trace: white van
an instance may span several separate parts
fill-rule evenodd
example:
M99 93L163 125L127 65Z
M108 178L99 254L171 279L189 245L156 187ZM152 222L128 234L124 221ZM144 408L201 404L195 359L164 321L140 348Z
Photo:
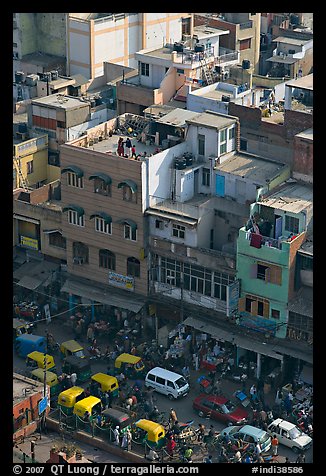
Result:
M163 394L164 395L168 396L168 398L172 400L182 396L186 396L189 391L189 385L183 376L174 372L164 369L160 367L155 367L148 372L145 379L145 386Z

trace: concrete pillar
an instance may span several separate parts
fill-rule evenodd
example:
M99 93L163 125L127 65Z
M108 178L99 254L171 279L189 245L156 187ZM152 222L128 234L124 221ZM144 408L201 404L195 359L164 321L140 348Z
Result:
M285 96L284 109L291 110L292 92L292 87L286 86L285 87Z
M73 313L74 301L75 303L74 297L70 292L69 294L69 314L71 317Z
M257 353L257 360L256 364L257 362L256 374L256 378L258 379L260 378L261 368L261 354L259 353Z

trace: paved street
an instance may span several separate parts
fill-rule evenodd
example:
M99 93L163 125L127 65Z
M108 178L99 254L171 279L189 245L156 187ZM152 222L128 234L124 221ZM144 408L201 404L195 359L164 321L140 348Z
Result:
M176 411L179 421L184 422L190 420L194 420L194 426L197 427L199 422L203 422L207 428L212 424L215 430L220 431L226 426L224 424L203 418L199 417L192 408L192 403L194 399L200 392L197 380L200 375L205 375L206 372L202 370L196 372L192 370L190 381L190 393L183 399L172 402L167 398L155 392L156 403L160 411L164 411L168 414L172 405ZM45 335L45 329L52 333L57 342L62 342L74 338L74 334L72 328L67 325L67 319L60 318L52 321L49 325L44 322L39 323L36 331L37 335ZM222 383L222 391L226 396L231 397L233 393L241 388L241 385L224 379ZM90 360L93 373L107 371L107 363L100 360ZM293 463L297 457L292 450L280 444L279 449L279 454L288 457ZM14 370L18 371L19 369L26 370L25 361L21 358L14 354ZM271 391L271 393L265 396L266 403L273 404L275 397L275 392ZM306 452L306 462L312 462L313 458L313 450L312 448ZM106 338L99 336L98 341L103 350L107 344ZM61 370L61 362L57 356L56 363L59 374ZM81 343L87 348L86 338L81 338ZM248 381L247 388L251 386L252 381Z

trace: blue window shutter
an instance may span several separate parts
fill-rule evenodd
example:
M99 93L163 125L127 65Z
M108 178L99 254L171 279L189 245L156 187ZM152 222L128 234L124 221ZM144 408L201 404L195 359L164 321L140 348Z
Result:
M216 175L216 195L223 197L225 196L225 177L220 175Z

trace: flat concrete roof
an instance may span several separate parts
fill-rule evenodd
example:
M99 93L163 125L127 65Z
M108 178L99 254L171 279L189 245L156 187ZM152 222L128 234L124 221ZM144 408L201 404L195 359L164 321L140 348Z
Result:
M209 26L201 25L197 25L199 26L195 26L193 31L194 35L198 37L199 40L206 38L209 38L213 36L217 36L224 35L229 33L229 30L224 30L216 28Z
M182 127L186 126L186 121L189 120L200 114L197 112L195 112L188 110L177 108L174 109L174 110L166 114L161 118L156 121L159 123L161 123L178 127Z
M135 145L136 151L136 155L141 154L146 151L147 155L155 154L157 147L156 145L147 145L141 142L138 142L137 139L123 134L113 134L112 137L109 137L91 145L87 148L90 150L94 150L98 152L106 153L110 153L117 156L117 145L119 137L122 137L124 142L125 142L128 137L130 138L133 145ZM128 158L119 157L123 160L135 160L130 158ZM128 149L124 148L126 154Z
M25 376L21 375L17 373L13 373L13 401L14 405L25 399L25 393L26 391L26 396L30 396L38 391L43 390L43 383L33 380Z
M282 36L280 36L273 40L273 42L277 42L289 44L298 46L302 46L312 40L308 39L310 40L306 40L295 38L288 37Z
M189 124L200 125L218 129L229 126L236 122L236 119L229 118L209 111L205 111L204 113L199 114L190 120L186 120Z
M170 48L162 47L161 48L150 50L141 50L136 53L143 54L145 55L154 57L168 60L172 61L172 51Z
M266 179L271 179L275 176L284 168L285 164L277 163L261 158L241 153L236 153L221 164L213 168L216 170L238 176L258 182L260 184L265 184Z
M53 94L45 97L33 99L31 104L40 105L46 105L52 107L66 109L71 109L80 107L85 106L90 106L90 103L88 101L84 101L80 99L70 96L63 95L58 93L59 94Z
M291 56L285 56L285 57L277 55L275 55L265 60L268 62L278 63L289 64L293 64L300 60L296 58L294 58Z
M229 91L225 91L218 89L212 89L208 91L207 91L202 94L198 94L198 96L204 97L216 100L221 101L222 96L226 96L232 98L234 98L234 95ZM200 93L201 93L200 89L199 92Z
M30 53L23 56L21 61L24 63L28 63L38 65L47 66L50 64L54 63L58 63L65 64L65 58L59 56L46 53L38 52L33 52L35 53Z
M297 183L287 183L279 190L274 193L263 199L257 202L266 206L277 209L294 213L299 213L304 210L310 208L313 204L313 188L308 186L301 185Z
M287 82L286 83L286 87L293 87L301 89L313 90L313 73L310 74Z

